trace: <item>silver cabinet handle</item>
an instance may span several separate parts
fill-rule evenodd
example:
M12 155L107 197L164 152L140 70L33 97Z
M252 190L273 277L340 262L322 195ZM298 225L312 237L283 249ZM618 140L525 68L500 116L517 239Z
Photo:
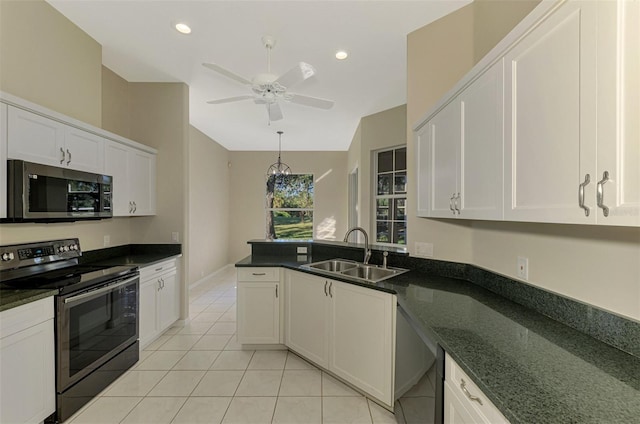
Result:
M325 295L325 296L329 296L328 295L327 289L328 281L325 281L324 289Z
M484 405L482 401L479 397L472 395L471 394L466 387L466 383L463 378L461 380L460 387L465 395L472 401L477 401L480 405Z
M155 271L157 272L162 270L164 268L162 267L158 268L156 268Z
M454 197L453 194L450 198L450 209L455 216L455 210L453 205L453 201Z
M133 201L133 213L136 213L137 209L137 205L135 201Z
M265 273L254 273L256 272L252 273L252 275L257 276L264 276L267 274Z
M160 291L162 287L161 288L161 283L159 278L157 281L158 286L157 291Z
M166 288L165 287L165 281L162 277L161 279L162 285L162 289Z
M278 286L276 283L275 290L275 297L278 298Z
M460 215L460 211L459 202L461 200L460 193L457 193L457 194L454 199L454 207L457 212L458 215Z
M608 171L604 171L603 175L603 179L597 183L597 206L603 210L603 214L606 218L609 214L609 208L604 204L604 200L603 185L610 180Z
M69 165L71 161L72 156L69 150L67 149L66 151L68 156L67 165Z
M333 297L332 292L332 282L329 282L329 296L332 298Z
M584 182L579 185L579 207L583 209L584 209L585 215L587 217L588 217L590 213L590 209L589 207L585 205L585 195L584 191L586 186L590 183L590 174L586 174L585 177Z
M129 200L129 213L131 214L133 209L132 204L131 200L130 202Z
M65 152L61 147L60 149L62 156L61 161L60 159L60 164L63 164L66 158L66 156Z

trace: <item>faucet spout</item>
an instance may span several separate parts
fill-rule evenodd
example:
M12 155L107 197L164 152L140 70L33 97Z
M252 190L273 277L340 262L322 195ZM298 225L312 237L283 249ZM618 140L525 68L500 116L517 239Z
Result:
M349 229L346 234L343 241L347 243L349 235L353 232L358 231L359 231L363 233L365 239L364 258L363 263L367 265L371 256L371 250L369 249L368 236L366 230L361 227L354 227L350 229Z

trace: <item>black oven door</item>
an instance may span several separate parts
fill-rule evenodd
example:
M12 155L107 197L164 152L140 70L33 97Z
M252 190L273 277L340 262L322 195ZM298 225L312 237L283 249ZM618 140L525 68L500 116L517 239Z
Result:
M112 358L137 340L139 333L139 277L137 273L89 290L58 297L56 308L56 333L57 391L60 393Z

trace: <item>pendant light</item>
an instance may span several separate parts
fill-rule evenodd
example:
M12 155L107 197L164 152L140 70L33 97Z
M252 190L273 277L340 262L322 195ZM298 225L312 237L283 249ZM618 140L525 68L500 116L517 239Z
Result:
M279 144L278 157L277 162L272 164L269 168L267 172L267 176L274 176L287 175L291 174L291 170L289 166L281 161L281 137L284 131L276 131L279 136Z

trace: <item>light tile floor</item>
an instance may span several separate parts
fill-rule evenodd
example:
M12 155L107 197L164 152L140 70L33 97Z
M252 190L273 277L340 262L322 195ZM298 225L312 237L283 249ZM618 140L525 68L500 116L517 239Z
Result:
M187 324L173 326L141 352L139 363L122 376L66 422L75 424L94 423L247 423L309 424L316 423L387 423L428 424L433 413L434 401L432 369L395 405L395 415L391 413L303 359L285 350L242 350L235 340L236 272L232 268L191 289L190 294L190 319Z

